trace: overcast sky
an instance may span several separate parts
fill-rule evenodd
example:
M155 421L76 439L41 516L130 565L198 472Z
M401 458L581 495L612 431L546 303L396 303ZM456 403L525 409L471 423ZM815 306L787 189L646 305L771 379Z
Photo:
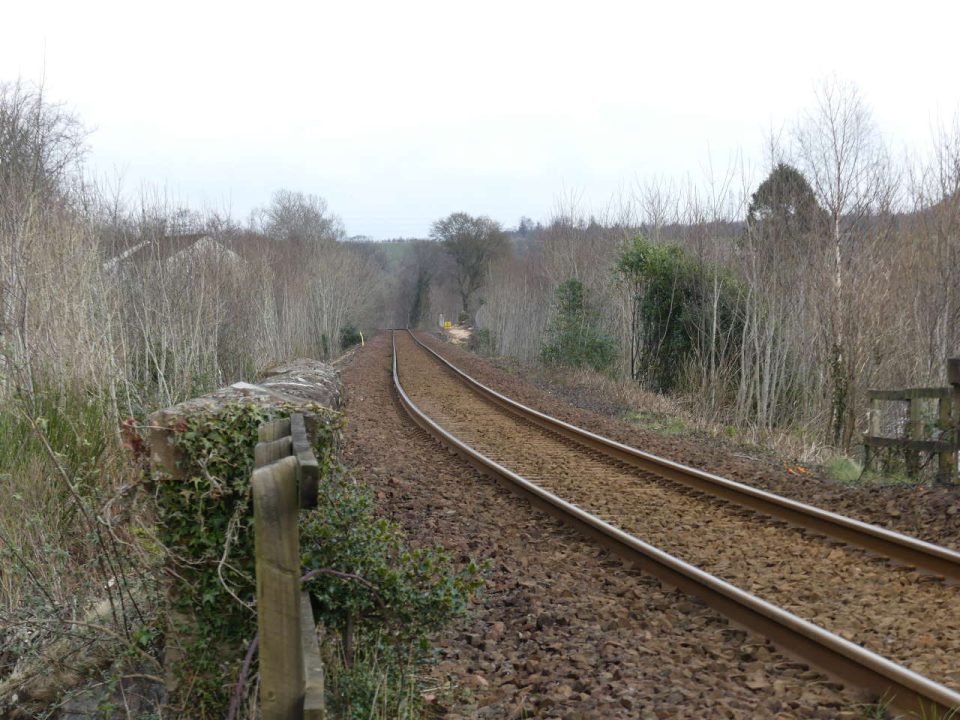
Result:
M599 209L641 177L660 176L702 178L710 162L721 168L740 153L750 162L761 163L765 136L811 106L816 83L831 74L856 82L893 149L922 148L937 117L950 118L960 106L958 39L960 2L653 2L453 2L179 2L5 2L0 29L0 80L44 80L49 97L66 102L92 130L90 162L99 173L122 178L127 190L157 186L182 203L228 210L241 219L280 187L323 195L351 233L381 238L425 235L432 220L460 209L515 225L521 214L545 220L559 196L580 196L584 205Z

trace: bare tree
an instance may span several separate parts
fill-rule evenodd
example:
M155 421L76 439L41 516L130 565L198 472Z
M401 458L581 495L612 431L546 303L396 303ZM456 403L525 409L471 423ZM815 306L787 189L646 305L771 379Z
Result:
M453 257L456 266L455 273L463 310L471 318L476 311L474 300L476 293L482 286L488 275L491 262L507 254L510 249L509 241L500 224L485 216L474 217L459 211L433 223L431 230L431 238L442 243L447 252Z
M28 361L29 342L28 265L34 257L35 244L46 233L45 222L58 223L57 216L65 212L71 199L70 191L79 174L80 164L86 150L86 132L78 119L58 105L47 101L42 88L18 83L0 85L0 339L14 348L18 359Z
M835 78L823 82L816 92L816 108L803 119L797 130L796 136L801 162L821 205L828 215L828 231L833 250L833 300L830 325L832 335L830 358L831 430L833 441L838 446L845 444L850 404L850 365L845 354L844 326L847 310L844 288L845 278L845 256L851 252L858 223L870 212L876 176L882 159L882 149L869 111L855 86L841 82Z
M346 234L341 219L330 213L326 201L320 196L282 189L274 193L270 205L255 211L251 218L251 224L270 238L282 241L307 245L316 245L331 241L344 240Z

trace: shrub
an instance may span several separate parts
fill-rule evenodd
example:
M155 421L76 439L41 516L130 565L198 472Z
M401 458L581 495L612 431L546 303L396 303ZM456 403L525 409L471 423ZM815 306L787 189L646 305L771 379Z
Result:
M541 352L541 359L548 364L572 367L589 367L597 371L606 371L612 366L616 358L616 343L600 326L600 314L589 302L586 289L578 280L569 279L556 289L556 315L547 328L547 338Z
M329 707L335 716L343 718L409 718L421 716L416 670L427 649L426 636L466 610L470 599L480 584L480 567L472 561L456 571L448 554L436 548L408 549L399 526L374 515L371 492L341 469L320 488L318 504L301 526L301 564L304 572L323 567L361 577L363 581L322 574L305 584L313 599L318 621L339 634L339 650L326 668Z
M685 366L693 356L704 329L714 326L713 313L716 309L716 325L718 336L730 339L725 355L736 358L737 354L734 344L740 336L744 292L741 282L726 269L694 262L676 245L658 245L638 236L620 255L616 268L621 280L627 284L632 295L632 335L634 346L631 373L634 378L645 382L658 392L668 392L680 386ZM713 361L720 364L721 358L718 352ZM713 292L720 293L714 303Z
M485 355L491 355L495 354L495 337L489 328L478 328L470 336L468 343L468 349L473 352Z
M353 323L349 323L341 328L340 335L340 344L341 350L345 350L348 348L362 343L363 339L362 335L358 328Z
M326 568L356 575L377 587L376 591L354 580L326 575L317 577L307 583L322 622L343 634L346 648L352 645L351 633L359 626L380 630L398 648L422 641L426 635L466 609L470 597L479 586L479 567L471 561L461 570L453 570L451 557L439 549L408 549L399 526L374 515L371 492L342 469L321 486L317 505L301 527L302 567L305 573L313 569Z
M119 444L109 398L92 387L56 386L44 373L36 372L32 389L11 390L0 403L0 484L5 496L0 508L0 716L47 717L80 682L99 685L113 673L154 673L160 667L156 615L159 585L152 576L154 556L137 537L143 504L137 489L139 471Z

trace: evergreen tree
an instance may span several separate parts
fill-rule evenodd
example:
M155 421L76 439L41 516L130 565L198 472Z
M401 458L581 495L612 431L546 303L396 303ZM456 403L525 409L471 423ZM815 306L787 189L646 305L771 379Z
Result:
M541 351L542 360L549 364L577 367L587 366L597 371L605 371L611 367L616 357L616 344L612 337L603 330L600 324L600 314L589 302L586 289L579 280L569 279L556 289L556 315L547 330L547 339Z
M803 256L808 251L816 230L827 219L809 183L800 171L786 163L779 163L751 196L747 217L747 231L756 237L758 249L768 248L767 254L781 258L785 255Z

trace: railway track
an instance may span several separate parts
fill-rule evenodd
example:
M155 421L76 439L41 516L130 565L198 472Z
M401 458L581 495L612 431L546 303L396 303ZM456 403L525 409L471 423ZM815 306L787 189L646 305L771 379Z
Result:
M960 553L862 523L652 456L587 432L523 406L477 383L409 334L394 333L394 381L402 404L421 427L484 471L662 580L697 596L739 624L771 638L786 650L909 711L929 717L934 708L942 714L960 705L960 591L954 582L960 577Z

